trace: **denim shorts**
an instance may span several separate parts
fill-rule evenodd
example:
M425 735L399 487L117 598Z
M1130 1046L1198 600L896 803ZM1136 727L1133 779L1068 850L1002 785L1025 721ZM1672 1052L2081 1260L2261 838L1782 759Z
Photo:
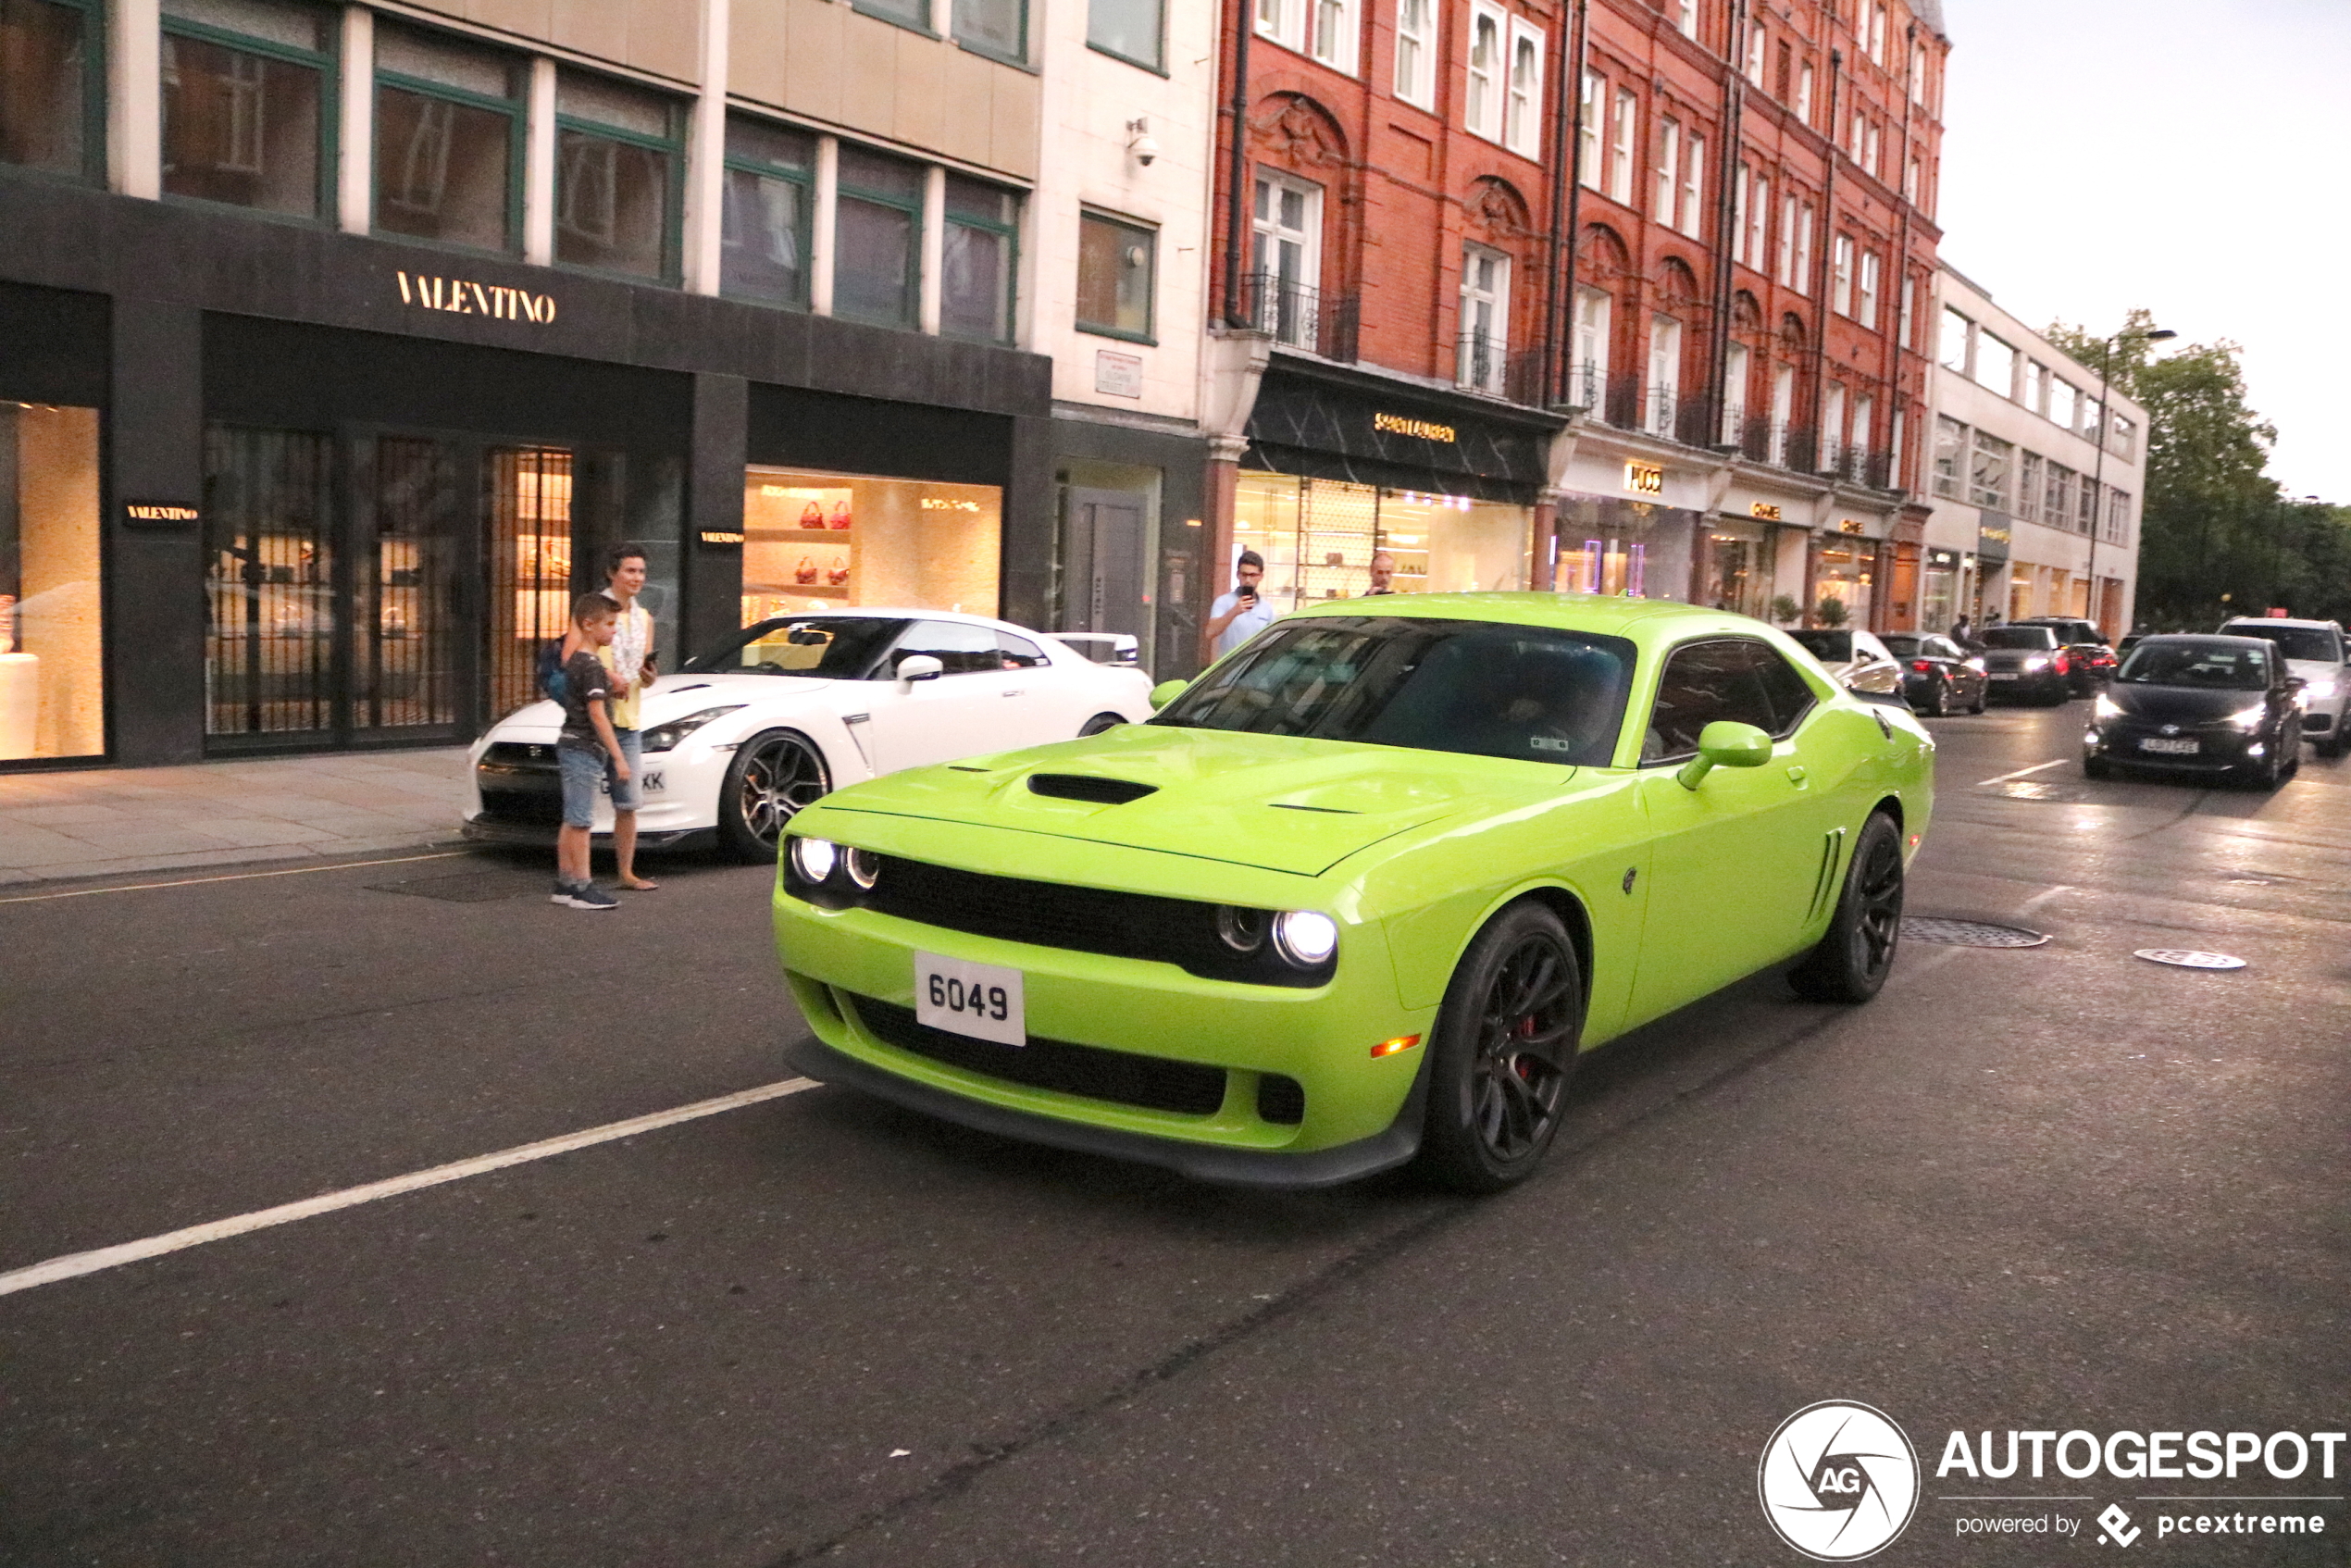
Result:
M641 803L641 753L640 730L616 728L615 736L630 767L631 778L624 784L614 778L610 758L600 743L582 744L569 740L558 740L557 753L562 786L564 826L579 828L593 828L596 795L608 790L616 811L636 812Z

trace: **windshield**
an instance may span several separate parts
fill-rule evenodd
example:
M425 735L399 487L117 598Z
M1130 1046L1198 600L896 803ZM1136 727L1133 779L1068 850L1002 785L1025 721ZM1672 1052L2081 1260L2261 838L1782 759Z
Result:
M1984 646L1996 649L2046 651L2057 646L2057 635L2046 627L2004 626L1985 628L1978 633L1978 639Z
M1810 629L1790 631L1787 635L1824 663L1839 663L1850 660L1855 656L1851 632L1843 630Z
M2265 625L2258 623L2233 624L2226 628L2226 635L2260 638L2273 642L2286 659L2335 664L2343 662L2341 640L2335 631L2326 628Z
M752 673L852 680L868 676L884 652L909 623L902 619L869 616L821 616L763 620L735 634L689 663L689 670L708 673Z
M2267 650L2223 641L2145 641L2133 650L2114 678L2121 683L2244 691L2264 691L2270 684Z
M1922 641L1920 637L1896 633L1889 633L1882 636L1881 641L1893 654L1905 658L1918 656L1922 652Z
M1331 616L1276 625L1209 673L1150 722L1160 725L1326 739L1557 764L1607 765L1611 760L1636 660L1634 644L1622 639L1534 627L1412 617Z

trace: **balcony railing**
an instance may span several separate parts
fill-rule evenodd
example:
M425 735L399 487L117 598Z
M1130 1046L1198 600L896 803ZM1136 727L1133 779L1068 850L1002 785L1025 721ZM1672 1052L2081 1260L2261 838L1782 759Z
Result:
M1269 333L1276 342L1311 351L1329 359L1351 363L1356 359L1360 302L1357 296L1333 296L1277 274L1259 272L1243 275L1240 303L1248 325Z
M1504 339L1481 332L1463 332L1457 340L1456 385L1526 406L1541 405L1546 394L1543 356L1539 348L1511 352Z

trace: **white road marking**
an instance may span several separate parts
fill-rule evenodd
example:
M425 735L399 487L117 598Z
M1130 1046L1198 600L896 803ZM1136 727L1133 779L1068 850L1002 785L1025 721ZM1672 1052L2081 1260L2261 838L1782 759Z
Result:
M1979 781L1973 787L1984 787L2024 777L2028 775L2068 765L2072 759L2059 758Z
M221 882L409 863L438 858L450 858L473 853L466 849L398 857L198 877L159 883L131 885L0 898L0 904L44 901L140 890L148 890Z
M797 1093L817 1086L813 1079L794 1077L727 1095L243 1214L191 1226L147 1238L60 1257L0 1275L0 1296L97 1272L180 1250L440 1185Z

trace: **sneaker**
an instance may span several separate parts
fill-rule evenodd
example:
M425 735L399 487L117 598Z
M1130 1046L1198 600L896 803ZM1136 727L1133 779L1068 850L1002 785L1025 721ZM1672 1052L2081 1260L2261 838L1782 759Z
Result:
M609 893L591 882L580 885L570 890L567 902L572 908L592 910L610 910L617 907L617 901Z
M551 901L554 904L560 906L567 906L571 904L574 891L573 886L559 877L554 880Z

